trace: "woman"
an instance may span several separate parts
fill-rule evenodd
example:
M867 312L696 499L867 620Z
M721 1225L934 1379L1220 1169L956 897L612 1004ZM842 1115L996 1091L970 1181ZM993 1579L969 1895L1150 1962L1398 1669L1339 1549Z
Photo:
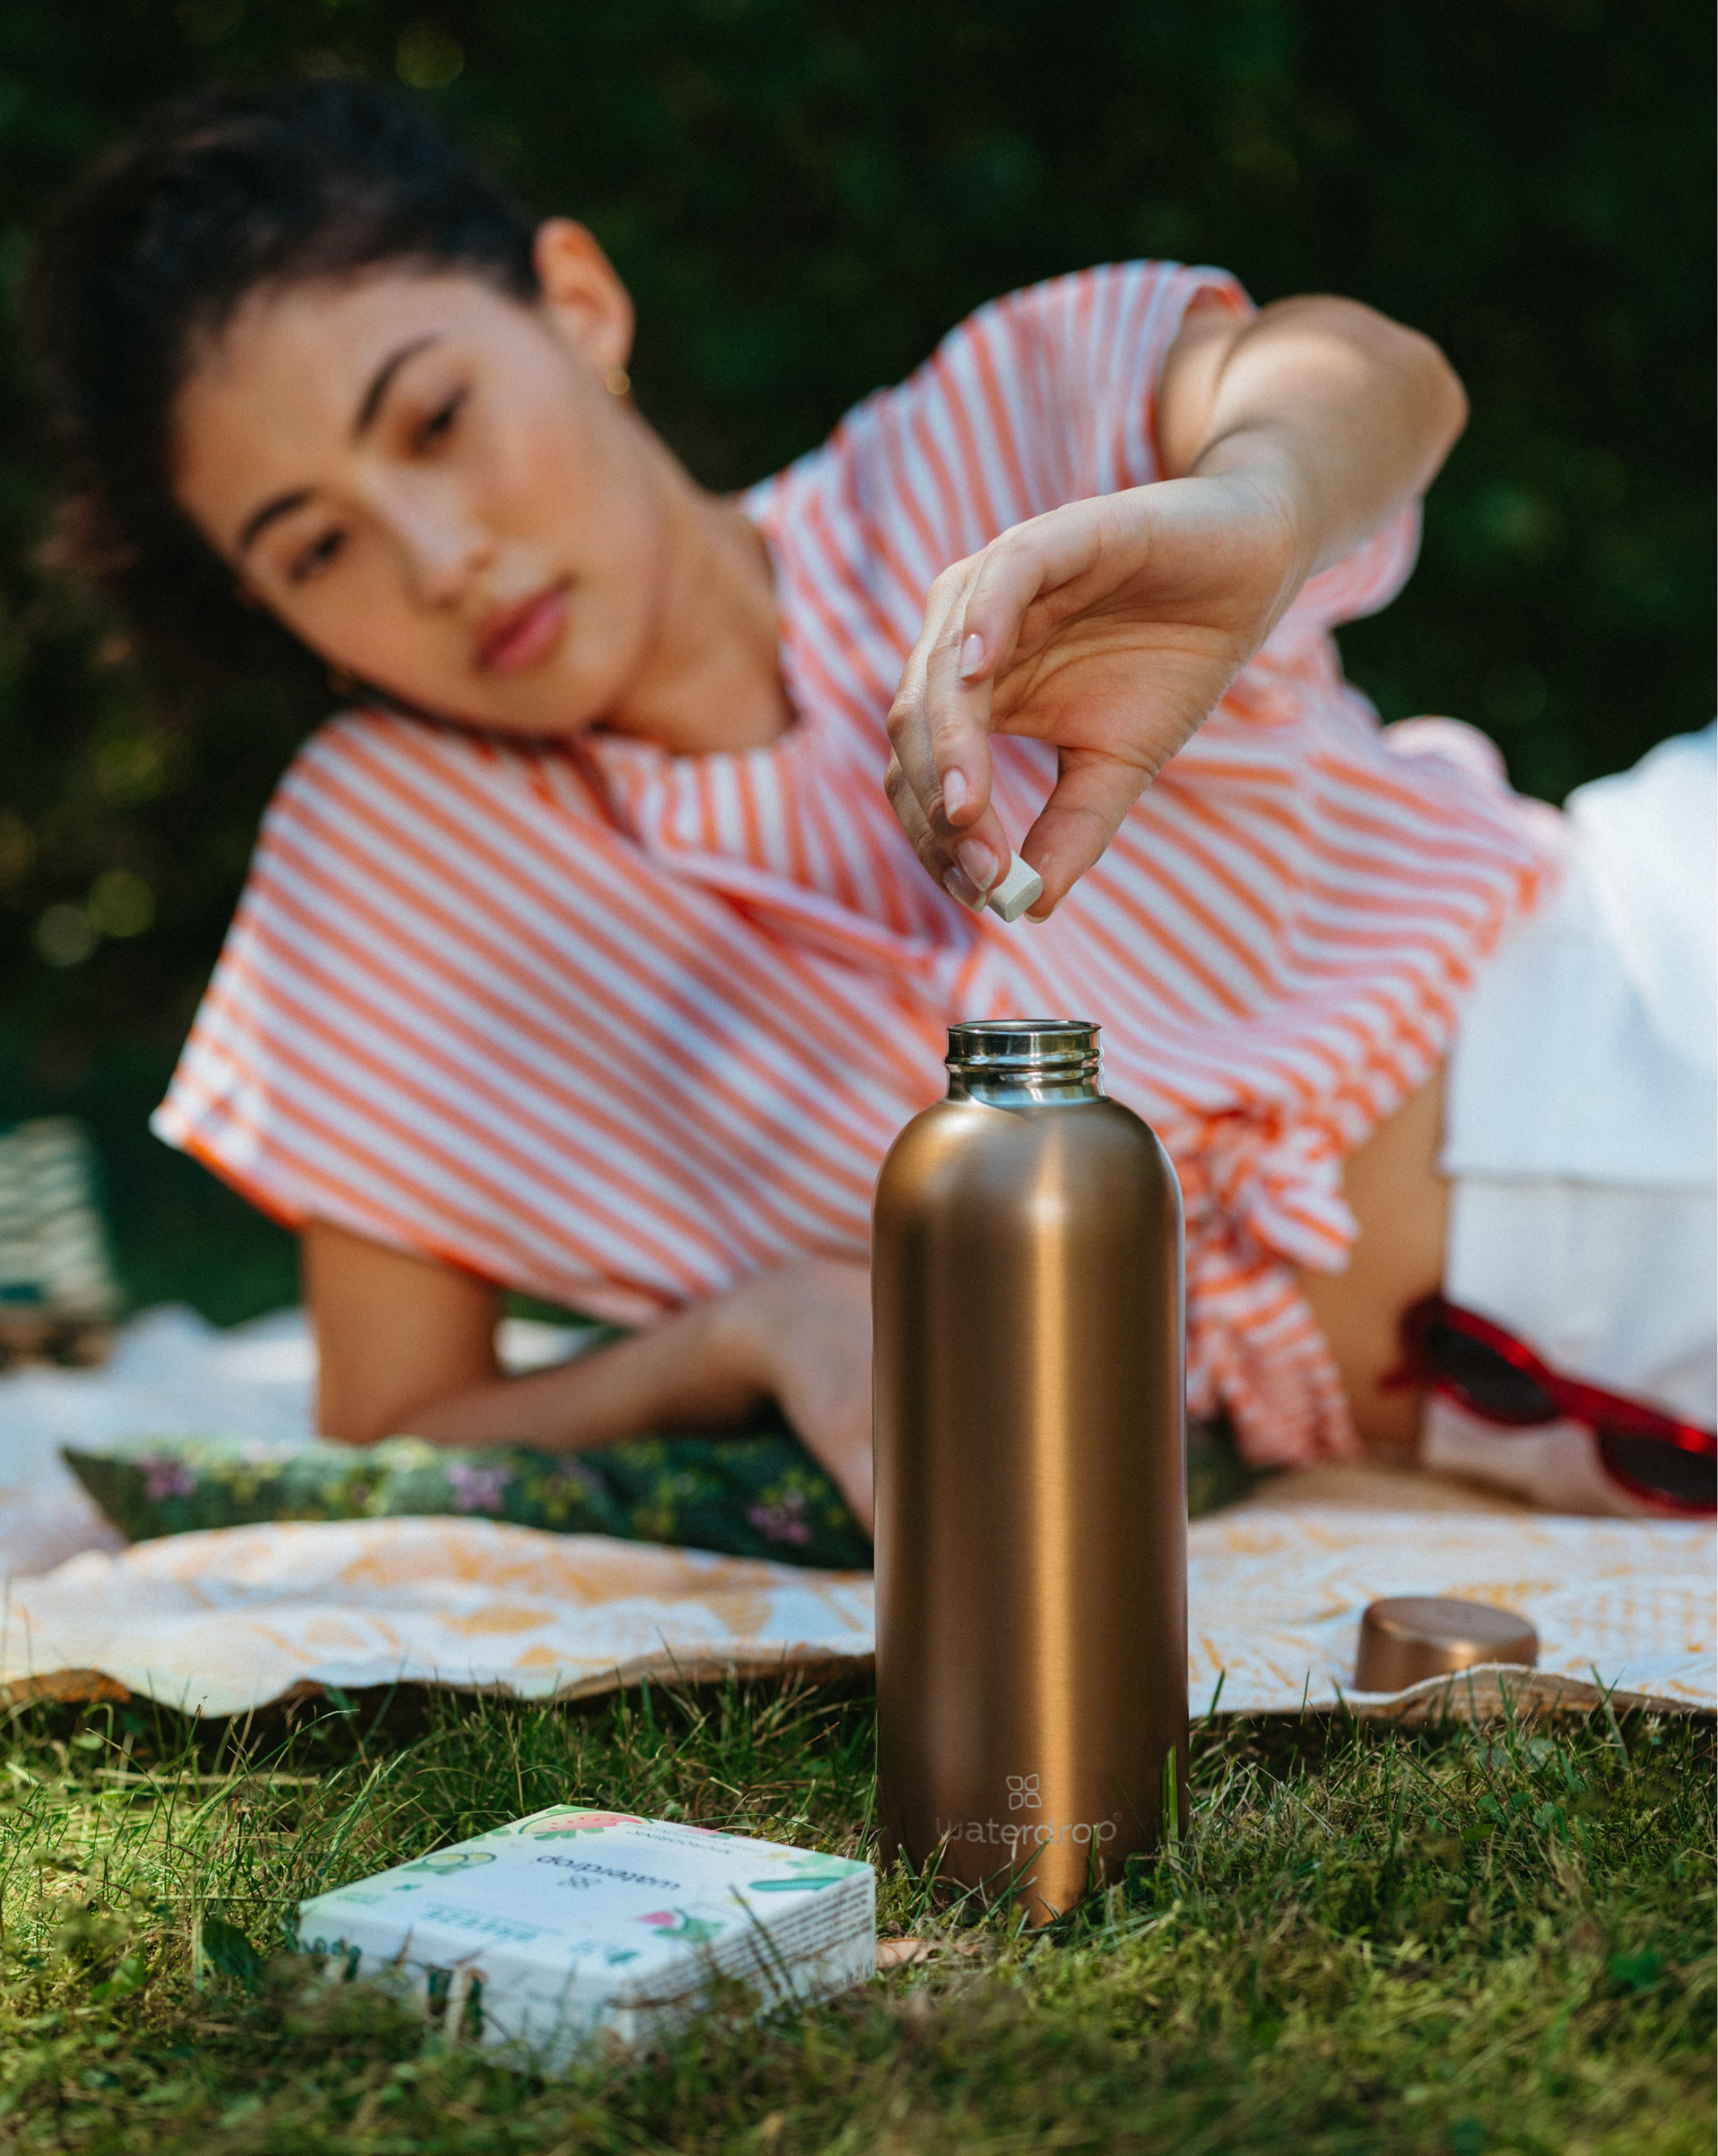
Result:
M1250 1457L1281 1462L1416 1440L1419 1395L1390 1386L1402 1316L1444 1280L1442 1070L1464 993L1556 863L1556 819L1510 797L1479 737L1440 721L1385 732L1341 677L1329 626L1386 603L1412 566L1418 502L1464 423L1463 392L1435 346L1352 302L1315 297L1254 310L1223 274L1141 264L1055 281L982 310L906 383L861 404L823 449L736 501L700 491L629 403L630 301L589 233L559 218L536 228L411 109L362 84L206 94L167 111L85 181L43 244L33 295L38 345L77 468L85 549L149 639L177 624L211 642L269 620L368 693L302 751L272 804L244 900L156 1127L301 1232L329 1433L579 1448L647 1428L733 1419L770 1395L869 1519L868 1195L894 1130L937 1092L949 1019L1075 1009L1105 1023L1109 1088L1151 1120L1175 1157L1187 1204L1192 1399L1229 1411ZM643 1329L596 1356L521 1380L499 1375L492 1340L500 1289L520 1287ZM1005 928L982 905L1018 837L1044 886L1027 926Z

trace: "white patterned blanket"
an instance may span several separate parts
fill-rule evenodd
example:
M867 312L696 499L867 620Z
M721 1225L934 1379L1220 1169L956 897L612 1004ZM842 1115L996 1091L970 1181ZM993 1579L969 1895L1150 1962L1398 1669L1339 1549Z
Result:
M13 1580L0 1643L0 1683L13 1698L38 1689L66 1697L121 1688L203 1714L240 1713L310 1684L352 1689L406 1681L496 1689L523 1697L578 1696L647 1676L685 1681L864 1661L873 1648L869 1575L824 1573L596 1537L564 1537L483 1520L394 1518L243 1527L169 1538L112 1554L90 1551L42 1578ZM1716 1707L1710 1532L1705 1527L1490 1514L1408 1515L1312 1507L1230 1512L1194 1523L1190 1532L1191 1687L1196 1710L1266 1712L1329 1706L1350 1693L1359 1615L1367 1600L1389 1592L1458 1594L1525 1611L1542 1635L1539 1691L1588 1700L1595 1685L1688 1712ZM1476 1704L1495 1705L1495 1688L1481 1685Z

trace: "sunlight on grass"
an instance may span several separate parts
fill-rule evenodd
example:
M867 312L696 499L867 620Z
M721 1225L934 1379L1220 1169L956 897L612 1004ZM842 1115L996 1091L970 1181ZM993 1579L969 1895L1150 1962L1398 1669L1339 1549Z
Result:
M883 1882L881 1930L930 1941L929 1954L843 2001L757 2027L723 2011L650 2056L544 2085L413 2019L366 1987L320 1982L287 1945L297 1899L551 1803L578 1799L860 1855L869 1853L874 1701L854 1682L642 1694L567 1709L433 1693L318 1701L237 1725L196 1726L142 1707L19 1711L0 1748L0 1860L6 1959L0 2005L0 2143L23 2150L438 2151L1052 2150L1593 2151L1650 2156L1711 2147L1712 1933L1711 1733L1705 1725L1601 1720L1517 1730L1401 1732L1316 1721L1219 1726L1197 1743L1192 1835L1044 1936L1023 1938L997 1912L936 1907L899 1871Z

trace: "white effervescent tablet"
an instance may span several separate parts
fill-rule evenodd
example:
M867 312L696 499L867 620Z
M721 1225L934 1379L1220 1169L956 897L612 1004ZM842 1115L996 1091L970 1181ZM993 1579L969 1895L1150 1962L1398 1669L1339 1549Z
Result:
M1005 922L1013 923L1038 900L1043 891L1042 879L1017 855L1012 855L1008 873L987 892L986 903Z

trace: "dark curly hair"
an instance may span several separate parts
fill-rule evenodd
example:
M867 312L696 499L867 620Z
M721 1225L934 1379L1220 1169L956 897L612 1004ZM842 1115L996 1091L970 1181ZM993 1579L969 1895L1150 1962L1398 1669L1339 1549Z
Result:
M532 221L503 189L404 96L358 79L254 88L211 87L163 105L129 140L102 157L59 204L39 238L26 288L26 327L66 465L67 491L53 552L119 607L139 656L162 687L180 693L264 672L321 680L321 669L269 614L239 600L233 576L173 501L172 409L200 341L216 336L257 289L344 275L387 263L468 270L523 303L536 299Z

